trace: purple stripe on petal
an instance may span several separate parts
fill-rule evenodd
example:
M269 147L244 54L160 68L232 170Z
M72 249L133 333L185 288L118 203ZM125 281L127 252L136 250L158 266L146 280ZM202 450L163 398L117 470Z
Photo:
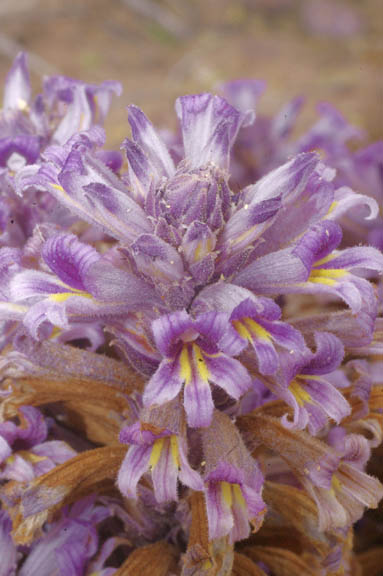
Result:
M210 425L214 408L211 390L208 382L200 378L194 374L190 382L184 387L184 405L187 417L187 423L192 428L208 427Z
M119 178L114 174L99 160L90 154L74 149L70 153L62 170L58 177L62 188L56 185L50 187L49 191L62 203L69 209L85 220L99 226L112 236L124 241L131 242L142 233L151 232L151 225L142 208L129 196L128 191Z
M347 269L349 270L355 268L371 270L375 270L383 274L383 255L377 248L360 246L346 249L334 254L334 257L319 266L319 269L333 268L338 269Z
M309 270L300 256L295 250L288 248L261 257L250 264L234 276L233 283L237 284L261 294L285 293L289 291L293 285L306 281L309 274Z
M100 256L94 248L79 241L75 235L69 234L59 234L49 238L43 246L42 255L45 261L51 269L63 282L76 289L81 290L86 290L83 282L83 278L87 271L93 264L99 260Z
M82 279L87 290L99 301L109 303L116 303L126 310L131 310L153 306L163 307L160 299L156 294L154 288L142 279L125 269L118 268L105 258L101 258L90 266L83 273Z
M178 500L177 488L178 478L178 469L177 464L174 460L172 455L170 438L164 438L161 453L159 459L152 471L152 475L155 497L158 503Z
M187 332L191 334L192 333L194 324L192 319L185 310L183 310L170 314L161 316L152 323L152 330L156 345L163 356L172 358L179 348L179 339ZM198 335L197 331L194 331L196 339Z
M34 270L25 270L15 275L10 283L10 295L12 300L16 302L32 298L36 298L64 292L69 292L70 288L62 284L59 279L47 273Z
M228 154L242 124L250 119L247 116L237 110L221 97L206 93L181 97L177 99L175 109L181 124L185 154L192 168L198 168L211 162L215 163L222 167L227 169Z
M226 535L232 530L234 522L233 519L231 509L223 500L222 495L221 482L209 482L205 494L209 531L209 538L212 540L224 537Z
M252 386L252 379L244 366L237 360L222 354L215 356L205 356L205 360L209 373L209 378L212 382L226 391L233 398L238 399Z
M124 496L132 498L137 498L137 485L141 477L147 470L149 466L149 462L152 448L151 446L131 446L128 451L123 461L118 474L117 481L118 488Z
M309 379L311 380L305 379L305 389L310 396L327 415L339 424L341 420L350 414L351 410L350 406L341 393L331 384L322 378L317 380Z
M344 348L342 342L333 334L322 332L316 332L314 336L317 349L312 359L302 368L301 372L307 374L319 375L322 374L327 374L336 370L343 360L344 354Z
M337 223L327 220L325 220L310 228L298 242L292 253L300 258L305 265L309 272L315 262L325 257L329 254L338 246L342 239L342 229Z
M160 365L158 369L146 385L143 397L143 401L145 406L160 404L171 401L178 395L181 390L183 382L180 372L178 362L173 362L164 360Z
M255 184L246 188L244 192L244 202L251 204L253 201L258 203L272 198L281 197L284 199L292 193L297 194L302 192L319 161L319 156L315 153L306 153L298 155L288 162L270 172Z
M151 164L157 170L157 178L164 176L171 177L175 172L174 164L166 147L151 123L142 111L137 107L132 105L128 107L129 113L129 121L132 131L134 141L138 144L145 153Z
M152 234L141 234L131 246L131 252L138 268L142 274L149 276L156 282L168 283L175 282L181 282L185 274L182 258L174 247Z
M268 375L275 374L279 366L279 362L278 355L272 343L268 341L262 340L253 340L253 344L256 355L258 360L259 370L261 374Z

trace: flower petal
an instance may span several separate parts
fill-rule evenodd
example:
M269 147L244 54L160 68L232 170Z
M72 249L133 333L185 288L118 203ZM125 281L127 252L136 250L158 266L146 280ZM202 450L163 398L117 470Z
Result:
M118 473L117 482L118 488L124 496L136 499L137 497L137 484L144 473L148 470L151 451L153 447L149 446L131 446L128 451L122 463Z
M89 268L93 264L99 260L100 256L94 248L79 241L75 235L69 234L58 234L49 238L43 246L42 255L45 261L51 269L63 282L76 289L81 290L86 290L83 282L83 278Z
M22 109L29 104L31 96L31 88L26 53L20 52L15 59L5 81L3 104L4 109L11 108Z

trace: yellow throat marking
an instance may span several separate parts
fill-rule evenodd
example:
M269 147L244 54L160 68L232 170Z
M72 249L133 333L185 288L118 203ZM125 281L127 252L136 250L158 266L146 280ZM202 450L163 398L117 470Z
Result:
M252 319L247 317L242 319L241 321L237 320L233 321L234 327L241 337L251 342L254 338L258 338L263 340L270 341L271 337L269 332L259 324Z
M336 285L338 280L344 277L348 272L344 269L334 269L328 268L330 269L321 268L323 269L314 269L312 270L308 279L309 282L320 283L325 285L332 286Z
M289 390L294 396L299 406L303 406L306 403L312 403L311 398L311 397L307 391L295 380L293 380L289 386Z

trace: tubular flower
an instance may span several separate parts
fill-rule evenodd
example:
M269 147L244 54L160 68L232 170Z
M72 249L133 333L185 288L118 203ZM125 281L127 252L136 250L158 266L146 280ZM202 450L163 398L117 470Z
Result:
M32 96L26 55L20 53L7 76L0 119L0 537L1 575L104 576L151 573L155 576L271 575L356 576L379 567L382 550L379 510L372 517L365 509L377 507L383 495L380 446L383 438L382 322L381 291L381 142L352 152L348 144L362 137L330 104L319 105L319 120L295 142L291 134L304 100L295 98L273 118L254 113L265 84L258 81L236 81L221 88L223 96L206 93L179 97L175 105L179 126L177 133L159 132L138 106L127 108L131 134L118 150L106 150L103 124L114 94L120 95L120 85L108 81L97 86L57 75L44 80L42 94Z
M219 345L225 335L228 324L228 317L223 313L208 312L193 319L184 310L160 318L153 323L153 332L157 347L165 357L145 388L143 399L145 405L160 404L170 401L179 394L184 384L184 405L189 426L193 427L205 427L210 425L213 411L213 403L210 382L223 389L230 396L237 399L251 387L251 378L242 364L225 353L225 346Z

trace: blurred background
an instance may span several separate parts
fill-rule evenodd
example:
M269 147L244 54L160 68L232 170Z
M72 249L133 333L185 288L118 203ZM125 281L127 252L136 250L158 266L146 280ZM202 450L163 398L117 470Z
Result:
M61 73L94 82L110 79L120 80L124 88L123 96L115 102L108 122L109 144L117 145L127 135L128 129L125 107L132 102L142 107L157 124L174 123L173 101L179 94L212 90L221 82L232 78L253 77L267 81L267 93L262 97L260 112L274 112L291 97L301 94L307 95L307 103L301 122L301 129L315 117L315 103L324 99L336 105L351 122L365 129L368 141L383 137L383 0L50 0L0 0L0 70L2 82L15 54L21 49L29 52L33 84L38 90L43 74Z

